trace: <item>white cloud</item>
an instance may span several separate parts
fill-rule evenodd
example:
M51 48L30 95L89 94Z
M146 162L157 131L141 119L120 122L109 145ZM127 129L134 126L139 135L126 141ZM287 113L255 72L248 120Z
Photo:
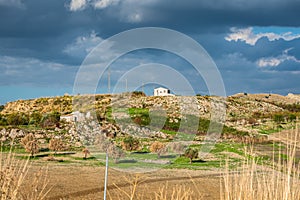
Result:
M262 58L257 61L257 65L260 67L276 67L280 65L282 63L286 61L291 61L295 62L300 63L300 60L299 60L293 56L288 55L288 52L293 48L291 48L283 51L282 55L275 57L266 57Z
M129 14L126 18L126 21L134 23L141 22L142 20L142 14L140 13L131 13L133 14Z
M97 0L93 2L93 5L95 9L103 9L112 5L114 5L118 4L120 0Z
M44 61L39 59L33 58L28 58L5 56L0 56L0 86L5 85L26 85L26 84L39 86L43 85L47 85L51 86L56 85L62 85L71 84L74 77L75 71L76 73L76 68L72 66L68 65L60 64L62 63ZM65 75L68 74L68 76Z
M230 29L232 33L228 34L225 38L225 40L230 41L235 41L235 42L239 41L243 41L248 44L251 45L255 45L257 41L263 37L267 37L269 41L272 41L282 39L289 41L295 39L300 38L300 34L294 34L291 32L286 32L281 34L277 34L272 32L261 33L255 34L253 31L253 27L243 28L245 29L239 29L234 27Z
M63 69L64 69L65 65L59 63L51 62L45 62L41 60L34 58L20 58L8 56L0 56L0 66L1 72L3 69L3 73L7 75L23 75L24 71L32 72L33 69L46 69L46 68L52 71L59 71Z
M83 57L85 56L94 48L101 42L104 40L96 35L95 31L93 31L87 36L83 36L77 37L75 41L67 46L63 51L63 52L68 54L69 55L77 57Z
M71 0L69 7L70 11L76 11L81 10L85 8L87 4L87 0Z
M277 58L271 57L267 58L262 58L257 61L258 66L261 67L269 67L267 66L275 67L282 63L284 61L282 60Z
M103 9L113 5L119 4L120 0L71 0L69 6L70 11L77 11L82 10L90 6L96 9Z
M18 8L24 7L24 5L21 0L0 0L0 6L7 6L20 7Z
M121 22L122 21L123 21L131 23L137 23L142 21L145 17L146 14L147 16L146 8L156 3L159 0L71 0L69 5L68 7L70 11L77 11L85 9L89 7L91 7L95 9L106 9L110 7L112 7L117 8L113 11L115 12L115 17L119 18Z

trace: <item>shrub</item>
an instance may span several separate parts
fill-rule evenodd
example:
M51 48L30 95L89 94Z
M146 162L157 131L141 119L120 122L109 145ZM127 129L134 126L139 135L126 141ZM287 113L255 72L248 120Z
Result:
M43 117L41 120L41 124L40 124L43 128L47 128L55 126L59 126L60 117L60 113L56 112L51 112L53 113L50 113L44 116Z
M291 113L290 115L289 113L289 121L291 122L296 121L297 117L296 115Z
M274 122L278 123L279 124L283 122L284 120L284 116L281 114L275 114L273 117Z
M7 121L5 117L6 116L4 116L0 114L0 125L4 126L7 125Z
M30 116L29 120L29 124L39 125L41 122L42 118L42 114L38 112L33 112Z
M0 111L1 113L2 109L3 111L5 106L4 105L0 105Z
M6 120L8 125L28 125L29 123L29 119L27 115L23 113L13 113L8 115L7 114Z
M122 148L127 151L131 151L138 150L140 147L140 143L138 139L131 136L127 136L129 137L124 138L122 142L121 143Z
M133 98L134 97L146 96L146 94L142 91L133 91L132 94Z

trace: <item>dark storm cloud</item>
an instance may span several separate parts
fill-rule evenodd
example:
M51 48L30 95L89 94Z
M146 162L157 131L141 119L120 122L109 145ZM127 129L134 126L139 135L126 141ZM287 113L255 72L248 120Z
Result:
M225 83L230 94L243 90L254 91L274 90L277 86L279 91L285 91L299 80L299 63L291 59L283 60L276 66L259 67L257 63L261 59L283 59L282 55L285 50L290 49L286 56L290 56L300 60L300 39L295 39L288 41L282 39L271 41L265 37L258 39L255 45L250 45L242 41L228 41L224 39L230 32L230 27L269 26L300 26L299 0L255 0L251 1L243 0L190 0L186 1L178 0L106 0L101 8L94 5L101 0L87 0L87 5L77 10L70 10L70 0L53 0L49 1L33 0L0 0L0 62L1 78L0 85L27 84L46 85L55 82L59 85L72 85L77 69L88 52L103 39L128 29L147 26L156 26L174 29L190 36L199 42L208 52L216 62L224 78ZM177 61L165 54L153 55L145 53L145 61L163 63L169 60ZM183 70L187 68L184 62L170 62L174 67ZM290 75L289 81L283 81L285 75ZM295 91L300 91L298 86Z

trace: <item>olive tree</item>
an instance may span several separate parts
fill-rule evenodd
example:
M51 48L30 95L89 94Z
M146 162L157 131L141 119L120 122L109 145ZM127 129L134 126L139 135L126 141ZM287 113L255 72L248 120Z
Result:
M21 142L21 144L25 149L27 153L28 151L31 155L32 158L34 154L39 152L39 147L38 143L36 139L32 133L29 133L31 134L27 134L23 139L22 137L20 144Z
M57 151L63 150L65 149L65 145L62 141L61 139L56 138L52 138L49 143L49 149L53 151L54 151L54 155L56 155Z
M150 147L150 151L154 153L157 153L158 158L160 158L161 154L167 149L165 148L166 146L164 143L157 141L153 143L152 144Z
M190 162L191 164L193 159L198 157L198 150L194 148L190 148L190 147L186 149L185 153L185 157L189 158L190 160Z

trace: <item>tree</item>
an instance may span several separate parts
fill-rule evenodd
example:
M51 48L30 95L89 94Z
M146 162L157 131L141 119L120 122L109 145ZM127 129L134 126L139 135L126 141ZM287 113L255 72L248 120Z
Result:
M97 136L94 144L95 144L97 148L99 148L100 151L106 152L109 156L113 158L115 163L117 163L119 158L123 157L125 155L121 148L115 146L111 141L109 141L107 137L102 134L101 134Z
M87 159L87 155L91 153L90 152L87 148L85 148L81 151L84 153L84 159Z
M122 149L119 148L112 144L111 144L108 149L108 153L110 157L111 156L114 160L114 163L118 163L118 160L125 155Z
M168 146L168 147L170 150L171 151L177 154L183 154L185 149L185 148L188 146L180 142L171 142L173 143L169 143Z
M31 132L29 135L28 133L25 137L21 139L21 144L25 149L27 153L28 151L31 155L32 158L34 154L39 152L39 148L38 143L33 134Z
M49 149L53 151L54 151L54 155L56 155L57 151L64 150L65 146L61 139L56 138L52 138L49 143Z
M185 157L186 157L190 159L190 162L191 164L193 159L198 157L198 150L194 148L192 148L188 147L190 148L186 149L185 153Z
M99 134L95 139L95 142L94 143L97 149L99 149L99 151L106 152L107 152L109 147L111 144L111 143L108 138L104 135L103 134Z
M158 157L159 159L161 154L162 153L167 149L165 148L166 146L164 143L157 141L153 143L152 143L150 147L150 151L154 153L157 153Z
M139 141L138 139L131 136L124 138L122 142L121 143L122 148L127 151L130 151L137 150L141 147L139 145Z

